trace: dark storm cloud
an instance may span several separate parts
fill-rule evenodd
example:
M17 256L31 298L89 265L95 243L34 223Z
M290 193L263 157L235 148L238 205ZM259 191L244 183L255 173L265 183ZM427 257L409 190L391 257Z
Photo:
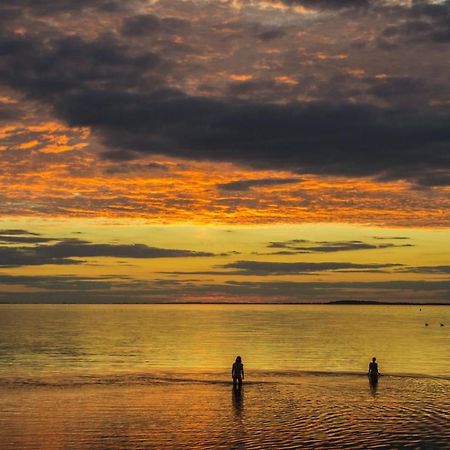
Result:
M407 86L399 80L384 81L370 87L374 96L393 99L387 108L363 102L355 103L333 94L333 90L321 101L278 103L260 100L256 94L251 101L222 96L208 97L185 93L167 81L178 63L173 46L178 43L157 40L157 45L168 44L166 48L141 45L139 39L122 39L120 35L102 34L90 38L62 35L63 30L50 29L47 33L20 36L11 32L0 35L0 81L32 98L50 106L56 116L70 124L90 127L100 137L107 149L102 156L115 161L131 160L147 154L160 154L197 160L228 161L259 169L278 169L301 173L362 177L375 176L381 180L404 179L427 186L441 186L449 183L450 110L447 105L412 108L394 99L407 97L416 85L412 82ZM124 18L121 33L143 35L162 29L174 30L188 25L182 20L145 15ZM52 14L52 8L71 10L88 6L88 2L30 2L11 2L9 6L22 7L35 13ZM314 7L339 9L368 5L367 1L288 1L287 3ZM440 20L433 5L421 1L417 10L397 7L395 14L415 14L428 20ZM110 2L93 2L99 7Z
M21 18L23 14L22 10L16 5L15 7L13 3L13 5L7 6L3 6L1 12L2 10L2 14L0 16L0 23L6 24L12 22L13 22L17 19Z
M49 242L57 240L57 239L41 237L37 236L21 236L4 234L0 231L0 242L15 243L28 243L33 244L40 243Z
M281 29L271 29L273 30L269 30L259 33L257 36L260 40L265 41L269 41L283 37L287 34L286 33L285 31Z
M13 276L5 275L0 277L0 283L11 284L20 284L31 287L39 287L47 289L43 292L21 293L12 292L0 293L0 302L87 303L149 303L191 301L213 301L219 296L227 301L248 302L283 302L301 303L306 302L325 302L350 299L363 300L419 302L429 303L438 301L449 304L450 281L401 281L367 282L253 282L231 281L221 285L216 284L202 285L191 283L180 283L176 281L162 282L148 283L130 280L127 290L127 279L121 280L84 277L68 276L39 277ZM79 296L79 290L90 293L88 295ZM109 289L112 287L120 287L120 289Z
M122 28L122 33L127 36L140 36L152 34L158 31L161 26L161 21L158 16L152 14L143 15L135 16L128 18L124 21Z
M228 269L238 269L232 273L239 275L279 275L300 274L343 270L348 271L361 271L382 269L401 266L398 264L361 264L341 262L320 262L316 263L310 262L270 262L248 261L239 261L223 265L222 267Z
M380 272L380 270L403 266L400 264L362 264L342 262L271 262L249 261L237 261L217 267L227 269L226 271L209 271L187 272L161 272L166 274L183 275L189 274L202 275L244 275L257 276L307 274L315 274L319 272L327 272L331 271L338 272L342 271L351 272ZM229 271L228 269L236 269Z
M154 162L150 162L152 163L147 163L146 166L149 169L153 170L168 171L170 170L170 166L167 165L162 163Z
M442 91L442 86L434 85L428 80L410 76L404 76L400 77L391 77L383 79L375 79L367 80L369 84L368 93L381 99L393 102L398 101L404 98L409 101L413 98L416 101L421 100L425 100L430 97L431 94L437 94Z
M190 27L190 22L186 20L170 17L161 18L153 14L145 14L141 15L138 15L126 18L123 23L121 31L124 36L131 37L140 37L152 35L159 33L182 33L187 32Z
M440 265L436 266L423 266L413 267L401 269L402 272L414 273L427 274L442 274L446 275L450 274L450 266L448 265Z
M49 97L53 101L55 95L66 95L72 92L81 91L91 84L103 89L119 88L124 89L134 82L138 81L142 71L151 70L160 60L158 56L150 52L134 52L130 47L111 36L103 35L94 40L87 40L75 35L68 35L45 36L45 44L41 42L34 36L23 36L12 34L0 35L0 54L3 58L0 67L0 78L12 87L18 89L35 98Z
M334 9L339 10L349 8L365 8L369 6L373 1L369 0L282 0L286 5L293 6L304 6L305 8L316 9Z
M302 6L309 9L322 10L337 10L337 11L349 9L354 10L365 10L379 14L382 13L389 18L397 18L408 19L402 23L407 29L409 24L415 21L432 21L439 29L439 24L448 25L450 0L439 1L427 0L412 0L412 2L405 2L377 0L282 0L283 3L289 6ZM413 24L411 31L421 31L424 26L418 25L416 29ZM440 30L434 30L439 33Z
M381 42L385 42L390 43L401 41L409 43L421 43L425 42L444 43L450 42L450 0L437 3L424 0L413 1L411 7L397 8L393 8L397 15L405 19L398 23L387 26L380 36Z
M270 77L257 77L253 79L241 81L234 80L225 84L224 89L224 98L234 99L234 101L244 102L257 102L261 104L265 103L276 102L280 99L290 99L295 98L308 90L314 84L314 80L305 75L293 74L289 79L290 83L283 82L283 76L277 79ZM278 44L272 44L275 46Z
M446 291L450 291L450 281L428 281L420 280L416 281L402 280L392 280L394 281L354 282L253 282L231 281L227 283L232 286L253 288L255 290L266 290L266 295L273 295L276 291L280 294L282 292L286 293L290 292L298 295L303 289L312 293L313 290L322 290L322 294L326 294L329 298L334 290L347 290L351 289L360 290L390 290L431 291L439 290ZM338 295L342 297L342 291Z
M20 229L0 229L0 234L2 235L21 236L39 236L39 233L30 232L26 230Z
M267 254L281 255L317 253L326 253L346 251L363 250L384 249L396 247L412 247L412 244L402 244L400 245L391 243L375 244L368 243L361 241L319 241L297 240L288 240L290 241L272 242L268 245L268 248L279 249L284 249L280 251Z
M0 267L17 267L31 265L38 265L53 264L57 265L78 264L85 262L71 258L108 257L146 259L163 258L198 257L204 257L215 256L215 254L207 252L199 252L187 250L156 248L148 246L144 244L95 244L78 239L65 239L53 244L22 247L16 247L0 246ZM21 243L36 243L49 241L57 239L22 236L18 235L10 242ZM0 241L6 241L0 237Z
M0 229L0 242L21 244L22 243L36 244L57 241L61 239L49 237L44 237L38 233L36 233L21 229Z
M374 236L371 238L378 240L407 240L411 239L410 237L402 236Z
M144 173L148 171L169 172L171 168L169 165L155 162L149 163L134 163L117 165L113 164L105 168L105 172L109 174L125 174L136 173L140 174Z
M52 245L44 245L36 247L36 252L39 256L65 258L74 257L107 257L130 258L145 258L143 259L160 258L193 257L203 257L214 256L214 253L204 252L197 252L188 250L166 249L148 246L144 244L135 244L131 245L125 244L94 244L87 241L76 239L67 239Z
M25 14L40 16L53 16L56 14L79 13L86 11L101 12L109 13L117 11L123 11L127 9L132 5L143 3L143 1L135 0L127 0L127 3L120 0L60 0L56 1L40 0L7 0L2 8L2 13L4 9L12 19Z
M21 111L20 111L11 105L9 104L4 104L0 103L0 123L4 122L8 122L17 119L22 115Z
M54 241L60 241L60 238L50 237L44 237L39 233L31 232L27 230L21 229L0 229L0 242L21 244L26 243L31 244L35 244L46 243ZM26 250L29 250L36 247L27 247Z
M0 267L17 267L35 265L55 264L56 265L79 264L79 261L64 257L58 257L50 255L39 255L36 247L10 247L0 246Z
M282 0L287 6L302 6L306 8L321 11L328 11L333 10L339 13L347 14L348 10L354 15L358 10L368 14L383 15L389 25L382 30L378 38L378 43L381 48L388 50L396 49L400 45L429 42L436 43L450 43L450 1L414 0L410 3L388 2L380 0Z
M259 187L274 186L288 184L292 184L300 182L302 180L299 178L263 178L265 179L243 180L235 181L227 183L217 185L218 188L228 191L247 191L254 187Z
M130 93L115 94L90 90L65 98L64 103L55 105L57 110L71 125L93 126L101 131L107 144L126 152L132 150L143 153L162 153L186 158L225 160L249 165L255 168L292 170L300 172L356 176L383 175L386 179L413 178L426 173L432 183L434 171L449 167L450 159L446 146L450 143L449 114L445 111L416 112L383 109L367 105L333 105L321 103L278 105L272 104L232 103L204 98L186 96L181 93L171 92L137 95ZM124 118L123 111L129 112Z
M51 291L71 291L105 289L109 289L113 287L118 287L126 283L129 287L132 281L126 277L120 276L83 277L71 275L28 276L20 275L16 275L0 274L0 284L24 285L24 286L43 289L47 289Z
M427 187L450 186L450 174L445 171L441 173L437 172L438 173L422 174L417 174L413 181L418 185L423 187Z
M139 80L142 71L150 70L160 63L160 58L152 52L133 53L130 48L111 37L101 37L94 41L88 41L77 36L62 36L58 39L51 40L44 46L37 43L35 38L15 37L0 37L0 54L4 59L0 67L0 78L11 87L23 91L30 96L37 99L46 100L64 109L64 105L72 95L78 96L82 91L94 86L106 92L110 89L125 89Z

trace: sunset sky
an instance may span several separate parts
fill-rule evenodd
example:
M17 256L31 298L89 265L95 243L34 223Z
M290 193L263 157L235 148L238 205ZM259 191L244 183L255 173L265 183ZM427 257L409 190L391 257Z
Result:
M0 302L320 302L338 300L370 300L450 303L450 1L406 0L2 0L0 8Z

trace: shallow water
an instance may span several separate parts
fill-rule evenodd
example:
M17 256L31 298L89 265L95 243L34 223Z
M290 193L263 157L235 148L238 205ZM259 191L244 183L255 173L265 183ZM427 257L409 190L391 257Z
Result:
M1 389L0 449L83 449L126 448L133 449L156 448L190 449L197 448L246 448L250 449L315 448L407 448L440 449L449 448L450 437L449 420L450 403L449 399L450 381L441 379L398 377L383 377L376 388L371 387L364 376L304 375L300 377L271 375L259 376L259 382L247 382L240 393L233 391L229 384L205 381L203 375L185 377L178 376L177 381L162 377L157 381L127 382L125 377L120 384L87 384L67 387L39 386ZM215 374L220 380L224 374Z
M425 306L308 306L66 305L0 305L0 449L148 449L243 448L247 449L318 448L385 448L450 449L450 338L450 308ZM244 388L239 395L231 389L228 369L237 353L243 357L246 373ZM383 375L376 386L370 386L365 372L371 355L377 355Z

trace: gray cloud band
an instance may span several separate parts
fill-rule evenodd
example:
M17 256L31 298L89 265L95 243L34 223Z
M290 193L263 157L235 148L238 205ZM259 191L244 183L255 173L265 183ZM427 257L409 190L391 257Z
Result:
M172 281L170 285L150 282L127 287L127 280L83 277L69 276L35 277L0 275L0 283L45 288L46 292L14 292L0 293L0 302L30 302L63 303L67 302L80 303L148 303L190 301L210 299L216 294L231 301L255 301L256 295L259 302L281 302L286 301L296 303L316 301L323 302L346 299L368 300L400 302L398 301L411 302L418 301L426 303L439 302L443 304L449 304L450 281L396 281L374 282L230 282L223 284L194 285L187 283L178 285ZM80 290L90 293L80 296Z
M108 257L145 259L162 258L203 257L215 256L214 253L175 249L167 249L148 246L144 244L96 244L76 239L67 239L48 245L38 245L30 247L4 246L0 246L0 267L16 267L32 265L43 265L48 264L61 265L80 264L84 262L75 258ZM15 243L24 243L25 237L21 236L16 236ZM27 243L37 243L36 238L29 237L35 241L25 241ZM47 241L56 240L50 238L46 239L42 238Z

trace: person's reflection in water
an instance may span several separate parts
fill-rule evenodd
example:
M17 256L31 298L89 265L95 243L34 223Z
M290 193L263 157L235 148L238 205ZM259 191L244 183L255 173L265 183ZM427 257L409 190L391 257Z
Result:
M240 449L246 448L246 443L247 437L245 416L244 409L244 389L239 389L233 385L232 392L232 412L233 416L232 421L233 425L232 432L232 436L231 436L233 440L231 448Z
M378 387L378 380L374 381L369 375L369 382L370 390L372 395L375 396L377 395Z
M233 385L232 394L232 399L233 409L236 417L241 417L243 412L244 400L244 394L242 389L236 388Z

